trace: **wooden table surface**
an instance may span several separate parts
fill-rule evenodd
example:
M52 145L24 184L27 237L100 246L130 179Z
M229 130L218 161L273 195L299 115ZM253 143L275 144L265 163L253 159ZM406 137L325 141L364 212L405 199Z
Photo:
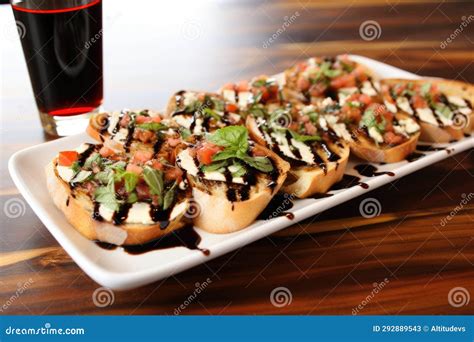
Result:
M22 53L9 6L0 6L0 20L2 31L2 53L0 194L2 209L0 240L0 309L6 314L172 314L183 304L183 314L474 314L474 203L461 204L464 198L471 198L474 188L474 161L472 149L431 166L274 235L170 278L135 290L114 293L114 303L103 308L95 306L91 297L99 285L86 276L58 244L28 206L16 218L6 217L7 203L13 199L22 200L7 171L7 160L14 151L45 141L37 115ZM396 1L371 0L353 1L244 1L168 2L104 0L105 107L109 109L150 107L162 108L171 93L182 88L212 90L227 81L235 81L263 73L273 74L297 61L313 55L351 53L364 55L422 75L446 77L474 83L474 2ZM362 219L357 208L364 197L374 197L382 204L382 215L374 219ZM364 40L358 29L368 20L374 20L380 28L376 35ZM272 305L271 292L283 286L292 300ZM448 300L449 293L460 289L472 298L461 306ZM189 300L197 283L202 283L208 278L213 282L195 298ZM469 22L444 49L441 45L464 21ZM311 233L314 227L327 225L338 230L320 234ZM270 44L268 40L286 22L292 21ZM374 285L382 288L374 294Z

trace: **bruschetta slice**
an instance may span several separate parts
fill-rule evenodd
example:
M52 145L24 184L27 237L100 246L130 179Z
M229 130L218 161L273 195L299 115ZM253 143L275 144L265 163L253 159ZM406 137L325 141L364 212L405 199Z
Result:
M177 157L177 164L186 174L193 193L193 199L198 207L194 220L196 226L212 233L229 233L237 231L250 225L263 210L278 191L285 180L290 165L268 149L249 141L248 132L244 126L228 126L200 138L179 153Z
M316 104L328 97L339 100L342 106L344 99L355 93L360 93L374 98L378 96L379 82L375 74L365 66L352 60L346 55L340 55L335 57L316 57L310 58L288 69L284 72L285 78L283 90L283 96L287 99L292 99L307 104Z
M189 135L193 134L198 135L214 131L217 129L230 125L242 124L243 122L238 106L231 102L227 102L218 94L202 92L188 91L183 91L178 92L171 97L168 103L165 113L165 117L176 123L181 129Z
M62 151L46 166L47 187L56 206L62 211L69 222L76 230L89 239L119 245L131 245L142 244L160 237L182 227L186 221L185 213L187 209L190 190L181 170L174 166L174 160L169 160L165 148L156 155L146 151L136 151L132 154L114 151L101 144L82 144L78 149L67 151Z
M263 116L248 116L246 121L251 137L258 143L271 149L282 158L290 163L291 168L282 190L299 198L305 198L320 193L327 192L331 186L342 179L349 158L349 146L344 139L350 139L350 135L345 126L338 117L329 112L321 111L313 105L288 105L283 108L279 108L269 112Z
M474 123L474 114L473 110L474 100L474 85L456 81L428 79L419 80L387 79L382 81L382 91L385 104L391 112L401 111L417 119L421 127L421 133L420 140L429 142L444 143L462 139L465 133L469 134L473 131Z
M348 112L342 112L341 115L344 121L346 121L351 132L352 140L350 143L351 152L360 158L371 162L388 163L392 163L402 161L415 150L420 133L420 127L414 118L400 113L394 114L387 110L386 106L372 102L361 114Z

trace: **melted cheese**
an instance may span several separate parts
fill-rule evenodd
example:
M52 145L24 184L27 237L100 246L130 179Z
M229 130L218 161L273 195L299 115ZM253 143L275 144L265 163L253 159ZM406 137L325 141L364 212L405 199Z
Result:
M384 103L386 107L389 111L393 113L397 113L397 110L396 105L388 101L384 101Z
M191 92L187 92L182 96L184 96L184 100L183 102L184 106L192 105L192 104L198 100L197 93Z
M463 98L456 96L447 96L448 101L453 104L459 107L467 107L467 104Z
M405 112L411 115L413 115L414 114L413 109L412 109L408 99L405 97L401 96L396 99L396 102L399 108Z
M416 110L417 114L421 121L422 121L438 126L438 123L431 109L429 108L419 108L417 109Z
M120 120L120 115L118 112L114 112L110 115L109 120L109 125L107 129L107 130L109 134L113 134L113 132L115 128L118 124Z
M71 167L61 166L59 165L56 167L59 177L62 179L66 182L69 183L72 179L74 176L74 172Z
M348 97L353 94L359 91L357 87L349 87L347 88L343 88L339 89L338 95L339 99L339 103L341 106L344 105Z
M246 91L242 92L239 92L238 97L238 105L242 110L242 108L246 108L250 102L251 99L253 95L251 92L247 92Z
M183 127L189 129L192 123L193 117L191 116L181 115L177 115L173 117L173 118L178 125Z
M291 143L299 152L301 156L301 160L308 164L313 164L314 162L314 156L311 150L310 146L302 142L298 141L294 139L291 139Z
M371 81L364 81L362 84L361 92L364 94L373 97L371 96L376 96L377 94L376 90L373 88L371 83L369 82Z
M374 140L379 143L383 143L384 140L383 137L375 127L371 127L368 129L368 133L370 137Z
M223 96L225 101L231 103L235 104L236 100L236 95L234 90L225 89L224 91L223 89Z

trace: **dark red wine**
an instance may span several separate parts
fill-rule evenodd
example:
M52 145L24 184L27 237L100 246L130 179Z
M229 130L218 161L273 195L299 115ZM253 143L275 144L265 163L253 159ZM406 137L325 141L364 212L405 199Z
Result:
M22 45L37 105L41 112L57 116L75 115L90 112L102 104L103 94L102 18L102 0L25 0L12 3L15 20L26 28L20 35Z

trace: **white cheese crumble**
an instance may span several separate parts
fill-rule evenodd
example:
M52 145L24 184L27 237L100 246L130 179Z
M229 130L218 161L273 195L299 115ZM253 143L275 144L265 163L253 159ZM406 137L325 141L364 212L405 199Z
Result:
M433 114L432 110L429 108L419 108L417 109L416 110L418 117L419 115L420 120L434 125L438 126L437 120Z
M369 136L377 142L379 143L383 143L384 140L383 137L375 127L370 127L368 130L368 132Z
M60 178L69 183L72 179L74 176L74 172L70 167L62 166L58 165L56 169Z
M234 103L236 102L235 91L233 90L225 89L224 91L223 89L223 94L224 100L230 103L236 104Z
M396 99L396 102L399 108L409 114L412 115L414 114L413 110L410 104L408 99L405 97L401 96Z

